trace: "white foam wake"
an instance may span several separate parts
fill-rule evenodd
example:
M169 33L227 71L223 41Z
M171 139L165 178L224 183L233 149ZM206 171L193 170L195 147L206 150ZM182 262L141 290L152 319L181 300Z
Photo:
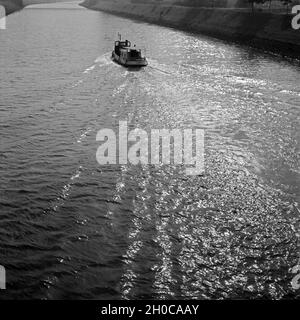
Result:
M102 67L107 65L112 64L112 61L110 57L110 53L106 53L102 55L97 58L96 57L95 63L99 66L97 67Z
M91 66L86 69L83 73L86 74L90 72L95 69L96 65L95 64Z

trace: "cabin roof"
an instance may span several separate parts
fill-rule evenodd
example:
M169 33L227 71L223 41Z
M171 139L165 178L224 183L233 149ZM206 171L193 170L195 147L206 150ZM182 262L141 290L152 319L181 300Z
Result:
M123 46L119 49L123 49L131 51L138 51L141 49L130 47L123 47Z

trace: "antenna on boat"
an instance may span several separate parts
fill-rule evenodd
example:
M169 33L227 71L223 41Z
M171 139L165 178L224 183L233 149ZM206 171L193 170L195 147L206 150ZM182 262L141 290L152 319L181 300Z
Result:
M121 40L121 35L118 31L118 36L120 42Z

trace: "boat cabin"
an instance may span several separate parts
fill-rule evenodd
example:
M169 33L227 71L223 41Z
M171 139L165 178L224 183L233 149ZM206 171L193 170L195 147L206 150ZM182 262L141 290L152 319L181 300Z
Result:
M115 41L115 47L114 51L116 54L120 56L120 49L122 48L126 48L127 46L127 48L131 47L131 45L130 41L126 40L124 41Z
M115 53L119 56L123 55L125 59L125 57L134 59L141 58L141 50L139 50L134 47L132 49L130 41L126 40L124 41L116 41L115 44L115 50L114 48Z

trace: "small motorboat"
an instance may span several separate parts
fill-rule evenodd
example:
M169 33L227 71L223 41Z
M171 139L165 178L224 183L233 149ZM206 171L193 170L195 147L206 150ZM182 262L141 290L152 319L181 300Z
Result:
M142 56L141 49L137 49L135 45L132 48L130 41L127 40L123 41L121 40L121 36L119 33L119 40L115 41L115 45L114 49L112 53L112 59L116 62L126 67L143 67L148 65L147 59L146 58Z

